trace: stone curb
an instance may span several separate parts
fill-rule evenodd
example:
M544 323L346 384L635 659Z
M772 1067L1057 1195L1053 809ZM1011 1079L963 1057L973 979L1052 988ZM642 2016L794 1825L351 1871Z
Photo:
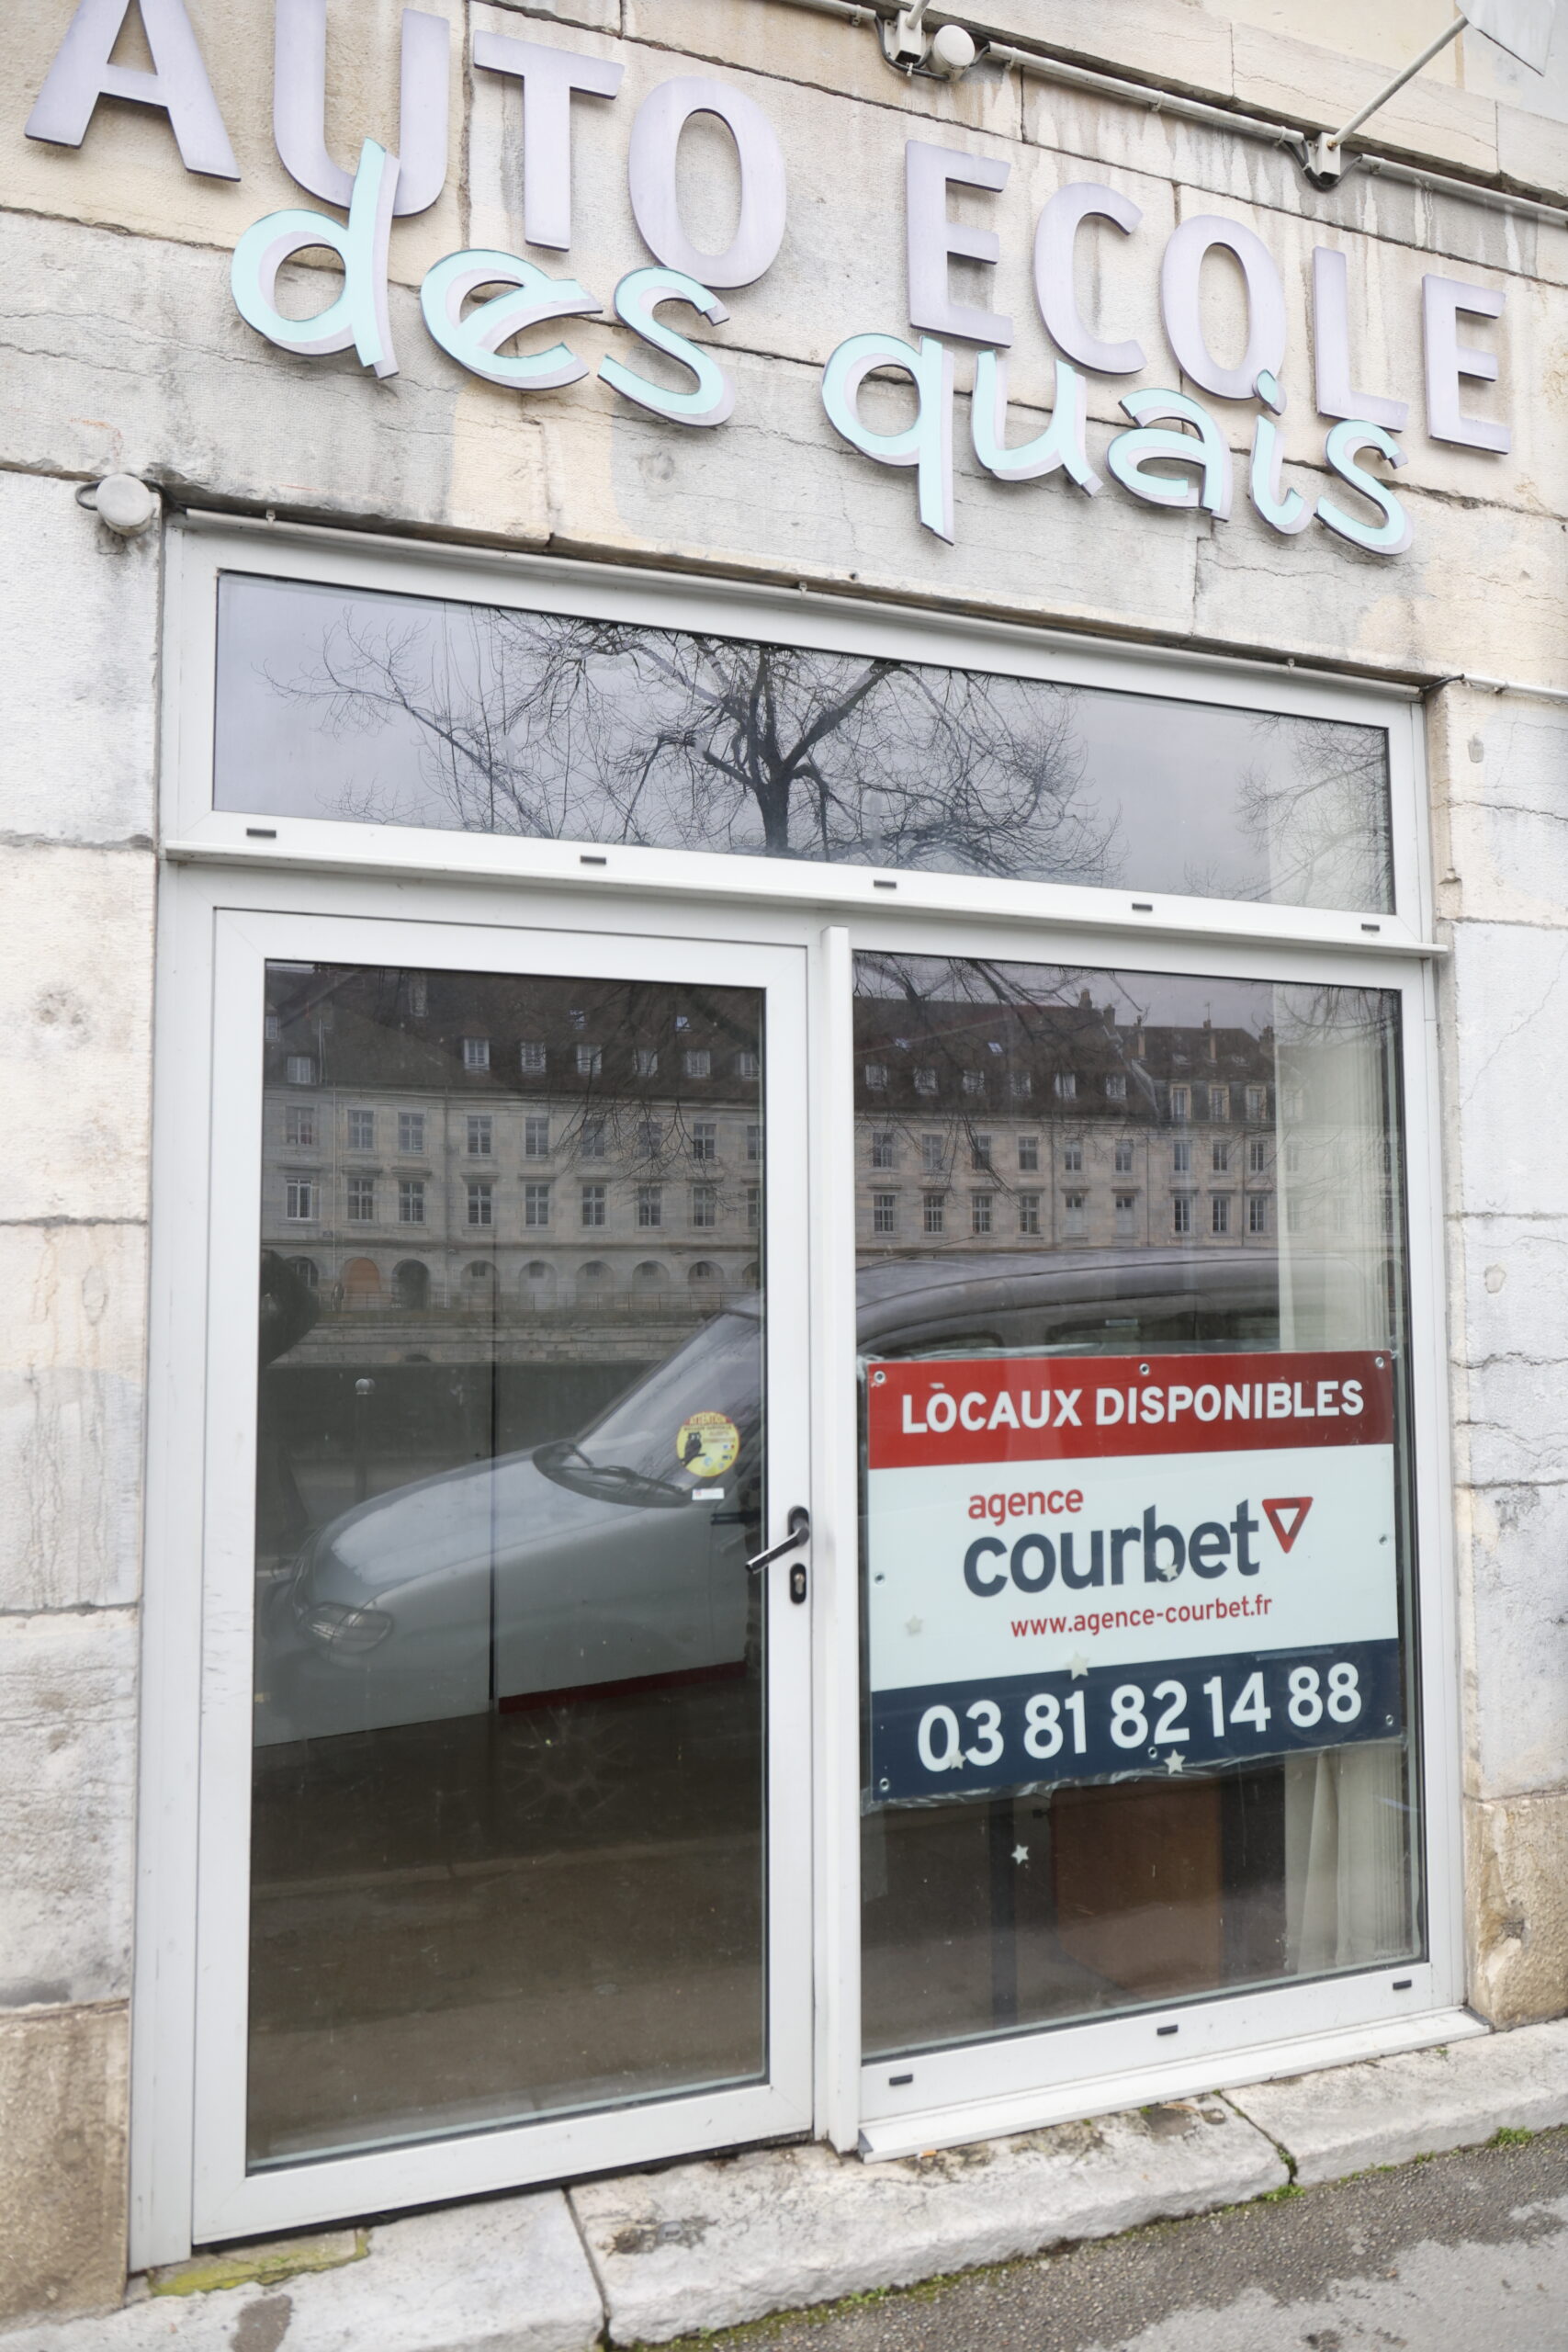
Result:
M570 2193L604 2294L612 2343L662 2342L697 2329L724 2327L784 2310L1006 2260L1073 2240L1110 2235L1142 2222L1250 2199L1287 2183L1287 2168L1268 2139L1216 2099L1162 2106L918 2157L870 2165L816 2145L680 2166L671 2171L587 2184Z
M191 2294L148 2296L116 2312L66 2322L37 2324L0 2337L6 2352L588 2352L603 2339L604 2306L564 2194L553 2191L441 2210L374 2230L367 2258L280 2281Z
M1297 2181L1305 2184L1335 2180L1378 2165L1389 2165L1485 2142L1500 2128L1535 2132L1568 2123L1568 2019L1551 2023L1227 2091L1227 2101L1290 2154Z
M368 2256L332 2269L183 2296L145 2296L114 2312L0 2332L2 2352L589 2352L603 2343L660 2342L878 2288L897 2287L1256 2198L1294 2178L1305 2185L1488 2141L1498 2129L1539 2131L1568 2123L1568 2019L1470 2041L911 2158L870 2165L816 2145L763 2151L443 2210L374 2229Z

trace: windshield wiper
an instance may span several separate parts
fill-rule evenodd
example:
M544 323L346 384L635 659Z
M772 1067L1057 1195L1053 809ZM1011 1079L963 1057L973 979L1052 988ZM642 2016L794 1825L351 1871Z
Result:
M623 1464L595 1463L574 1440L556 1440L536 1448L533 1458L537 1468L555 1483L592 1498L649 1508L685 1508L692 1500L692 1491Z

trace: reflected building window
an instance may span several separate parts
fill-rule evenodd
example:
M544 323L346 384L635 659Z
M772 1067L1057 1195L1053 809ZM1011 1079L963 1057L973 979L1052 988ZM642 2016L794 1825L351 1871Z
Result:
M347 1114L347 1146L350 1150L368 1152L375 1148L376 1119L374 1110L352 1109Z
M550 1185L547 1182L528 1182L524 1187L524 1226L530 1229L547 1227L550 1221Z
M1177 1195L1172 1202L1172 1233L1180 1238L1190 1236L1193 1230L1193 1204L1191 1195Z
M1063 1196L1062 1231L1065 1238L1078 1238L1086 1237L1088 1232L1087 1194L1070 1191Z
M317 1197L318 1188L313 1179L290 1179L285 1182L285 1218L290 1222L310 1222L316 1220L318 1214Z
M488 1071L491 1065L491 1042L488 1037L466 1036L462 1039L462 1057L465 1069L471 1072Z
M1018 1227L1021 1236L1027 1238L1039 1238L1041 1231L1040 1207L1041 1196L1037 1192L1021 1193L1017 1196Z
M425 1149L425 1114L418 1112L400 1112L398 1115L398 1147L400 1154L423 1157Z
M289 1055L285 1062L288 1083L303 1086L314 1085L316 1081L316 1065L314 1057L309 1055Z
M524 1075L544 1075L547 1069L547 1050L545 1043L538 1041L523 1041L519 1048L519 1067Z
M637 1227L644 1229L656 1228L662 1226L662 1188L656 1184L639 1184L636 1190L636 1207Z
M426 1220L425 1182L421 1179L403 1179L399 1182L398 1193L400 1223L423 1225Z
M489 1114L468 1114L466 1123L467 1149L468 1156L489 1157L492 1155L493 1142L493 1120Z
M310 1148L314 1148L318 1141L317 1118L315 1105L288 1105L285 1111L285 1141L289 1147Z
M897 1233L897 1197L894 1193L879 1192L872 1195L872 1228L874 1235L887 1238Z
M470 1227L490 1227L493 1222L493 1189L491 1182L468 1182L467 1188L467 1222Z
M945 1198L944 1194L929 1193L922 1196L922 1220L924 1233L929 1237L942 1237L945 1227Z
M401 1309L416 1311L424 1309L429 1305L430 1284L429 1270L420 1261L403 1261L395 1267L393 1274L393 1293L396 1305Z
M581 1187L581 1223L584 1227L603 1228L606 1223L607 1187L602 1183L592 1183Z

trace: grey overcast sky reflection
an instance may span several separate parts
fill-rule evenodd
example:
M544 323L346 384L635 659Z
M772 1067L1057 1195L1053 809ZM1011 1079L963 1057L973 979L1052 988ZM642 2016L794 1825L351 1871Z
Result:
M798 858L1312 906L1386 910L1391 904L1386 738L1381 729L913 663L231 574L220 584L215 805L234 811Z

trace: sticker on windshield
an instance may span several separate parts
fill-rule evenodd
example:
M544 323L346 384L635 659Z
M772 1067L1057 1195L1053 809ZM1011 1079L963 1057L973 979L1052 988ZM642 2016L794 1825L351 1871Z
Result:
M723 1413L709 1410L694 1413L682 1423L677 1434L676 1452L681 1465L700 1479L711 1478L723 1475L736 1463L741 1441L737 1425Z

